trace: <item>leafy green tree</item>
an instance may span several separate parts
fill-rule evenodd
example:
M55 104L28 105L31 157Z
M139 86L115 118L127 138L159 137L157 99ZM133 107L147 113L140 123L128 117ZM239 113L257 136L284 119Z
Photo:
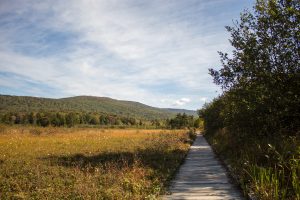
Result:
M139 126L143 126L144 125L142 120L139 120L138 126L139 124Z
M89 123L93 125L96 125L100 123L99 118L97 115L92 115L90 119Z
M91 113L86 113L81 115L81 121L80 119L81 122L79 123L85 124L89 124L93 116Z
M10 113L5 113L2 117L2 122L6 124L10 124Z
M32 112L28 114L28 122L33 125L36 124L36 118L35 113Z
M21 124L22 122L22 115L19 113L15 113L14 117L15 115L15 118L14 123L17 124Z
M117 118L115 122L115 125L122 125L122 120L121 122L120 118Z
M160 121L157 119L154 120L153 121L152 119L151 124L157 128L159 128L161 125Z
M59 126L64 126L66 123L65 114L61 113L56 113L56 117L58 120Z
M100 114L99 120L101 125L107 125L108 124L108 120L107 116L101 115Z
M50 122L47 116L43 116L45 117L40 118L39 124L43 127L45 127L49 125L50 123Z
M194 126L194 121L193 116L189 116L185 113L181 114L182 113L178 113L175 118L168 120L167 122L172 129L176 128L180 129L181 128L189 128Z
M51 125L55 126L59 126L59 121L56 115L57 114L51 114L50 119L50 121Z
M207 137L221 154L225 155L234 167L241 170L235 170L246 189L250 188L252 192L260 199L297 199L299 192L293 180L299 180L299 175L296 171L299 165L295 166L291 163L300 156L298 151L300 124L300 29L300 0L257 0L253 14L248 11L242 13L240 21L235 23L233 27L226 27L231 34L231 43L234 49L231 55L220 53L222 65L220 70L210 69L210 73L213 77L215 83L221 86L224 91L222 95L203 107L199 112L199 116L204 119L204 125ZM276 184L270 185L266 182L259 180L263 176L270 180L277 176ZM257 185L258 181L263 186L263 190L253 190L253 185ZM278 157L272 159L270 151L275 151ZM270 174L263 174L269 170ZM242 173L238 171L245 171L248 173ZM259 174L258 179L254 178ZM260 169L254 171L251 169Z
M64 126L66 122L65 123L65 119L64 114L60 113L54 113L49 115L52 117L50 117L50 121L51 125L56 126Z
M36 116L36 124L40 126L41 126L41 122L43 115L41 113L37 113Z
M68 127L71 127L77 124L79 124L80 120L78 116L79 115L75 115L77 114L72 112L70 114L69 112L66 116L66 123Z
M203 126L203 120L201 118L197 118L194 122L194 123L193 127L196 128L202 128Z
M300 20L300 4L299 0L258 0L255 7L255 14L246 11L242 14L240 22L236 22L233 27L226 27L231 34L231 44L234 48L231 57L226 53L220 53L222 65L221 70L216 70L210 69L210 73L214 78L215 83L221 86L227 94L223 97L228 104L224 109L227 113L225 119L227 126L235 130L244 127L239 133L244 133L264 135L272 134L280 130L284 130L285 134L295 134L300 126L299 120L300 100L299 96L300 94L300 32L299 28ZM250 130L251 127L258 127L255 129ZM250 122L255 122L254 126Z
M15 123L16 115L15 117L14 113L10 113L7 115L8 117L7 123L10 124L14 124Z

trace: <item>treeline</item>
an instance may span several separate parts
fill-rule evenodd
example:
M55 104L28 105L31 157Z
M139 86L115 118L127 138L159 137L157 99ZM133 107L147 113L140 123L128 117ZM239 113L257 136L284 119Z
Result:
M223 67L219 70L210 69L210 74L214 77L214 82L222 87L224 93L199 111L200 116L204 119L204 124L206 136L217 151L228 160L235 170L235 174L240 184L246 193L254 194L256 199L300 199L300 144L299 140L300 126L300 33L299 29L300 19L300 0L267 0L257 2L254 8L255 14L246 11L242 13L240 22L233 27L226 27L231 34L231 44L234 48L232 55L220 52Z
M67 113L63 112L31 112L27 113L23 112L18 113L14 112L10 112L8 113L0 114L0 122L6 124L18 124L38 126L45 127L49 126L62 127L72 127L78 125L88 125L111 126L139 126L143 127L164 128L178 129L185 128L193 128L191 127L199 128L201 124L200 119L194 119L194 117L186 114L182 114L178 113L174 118L164 120L160 119L150 120L144 120L138 119L131 117L127 117L114 115L94 113L90 113L70 112Z
M31 112L29 113L7 113L0 115L1 122L7 124L27 124L40 126L44 127L49 126L65 126L70 127L81 124L90 125L123 125L130 126L139 125L143 125L143 121L130 117L122 117L114 115L103 114L91 113L79 113L71 112L67 113L59 112Z
M167 120L167 124L168 124L170 128L174 129L189 128L200 128L202 124L202 122L200 118L198 118L194 119L194 116L185 114L186 113L180 114L182 113L178 113L174 118Z
M247 136L260 137L295 136L299 133L300 121L300 32L299 28L300 20L300 1L292 0L268 0L264 1L257 1L255 8L256 13L244 12L241 16L241 21L233 27L226 27L231 34L231 44L235 49L230 57L227 53L220 53L222 63L223 67L219 70L210 69L210 73L214 79L214 82L222 87L225 93L210 104L205 106L201 113L206 120L206 128L211 130L225 127L229 130L235 133L237 137Z

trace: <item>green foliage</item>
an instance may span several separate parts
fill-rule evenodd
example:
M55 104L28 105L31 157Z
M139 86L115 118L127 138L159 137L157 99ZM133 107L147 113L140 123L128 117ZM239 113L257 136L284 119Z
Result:
M300 186L299 182L300 176L300 138L295 136L291 137L281 136L283 137L262 137L260 138L250 137L240 140L236 138L235 134L227 131L224 129L215 132L212 134L206 134L206 137L215 150L231 167L231 172L246 194L250 194L258 199L273 200L278 199L282 200L287 199L299 199L300 191Z
M76 113L70 112L72 113L68 113L65 118L66 120L66 122L67 126L72 127L76 124L79 124L80 120L79 121L79 117Z
M37 113L36 117L36 121L37 125L44 127L48 126L50 124L49 117L43 113ZM15 124L19 124L17 123L15 122Z
M225 53L220 53L223 66L219 71L211 69L210 72L214 79L215 83L220 84L227 94L223 97L227 105L224 112L227 115L225 120L230 124L230 128L235 129L240 127L244 127L246 122L254 122L255 126L252 123L249 127L258 127L252 131L248 129L243 130L238 134L245 133L261 135L274 134L281 130L280 134L295 135L300 125L300 118L299 114L300 106L299 90L300 86L299 76L300 72L300 33L299 29L300 19L300 4L298 0L268 0L263 1L258 1L255 7L255 14L248 12L242 13L240 23L236 23L234 27L226 27L231 34L231 44L235 49L230 57ZM239 126L238 122L244 123Z
M194 128L199 129L199 128L203 128L204 121L202 121L204 120L198 117L194 122Z
M224 93L210 103L205 105L199 112L200 117L204 119L204 124L206 136L217 151L227 159L233 167L234 174L238 175L238 179L245 192L253 192L256 197L267 200L280 199L299 199L300 157L299 147L300 107L300 75L300 32L299 28L300 20L300 0L257 0L253 13L246 11L241 14L240 22L236 22L233 27L226 27L231 34L231 44L234 48L231 57L226 53L220 53L222 65L220 70L210 69L210 74L214 77L214 82L222 87Z
M36 113L32 112L29 113L6 113L0 118L2 123L7 124L22 124L35 125L44 127L49 126L61 127L62 126L73 127L77 125L88 125L111 126L122 126L120 125L129 126L145 126L150 127L162 128L166 127L162 121L164 120L155 120L159 125L153 125L153 121L145 121L139 120L138 124L136 119L131 117L123 117L115 115L102 114L94 113L80 113L70 112L66 113L60 112L38 112Z
M194 127L195 123L194 116L188 116L187 114L183 113L184 114L178 113L175 118L173 118L168 121L168 126L169 124L170 128L175 129L190 128Z
M13 112L17 113L44 112L59 112L68 113L72 112L77 113L94 113L110 115L116 115L128 118L132 118L145 120L166 119L175 116L176 113L181 112L188 112L192 114L196 114L196 112L187 110L165 109L156 108L145 105L137 102L116 100L114 99L103 97L81 96L67 98L57 99L53 99L32 97L16 96L0 95L0 113L4 113Z
M211 103L206 103L203 107L203 108L198 111L199 117L200 118L204 119L204 129L210 131L210 133L212 133L219 129L224 127L224 119L223 112L224 106L225 106L222 98L216 98L218 99L214 99Z
M107 126L116 127L128 127L133 126L141 128L166 128L169 124L165 121L170 117L175 116L174 111L187 111L189 110L169 109L160 109L147 106L136 102L120 101L107 98L93 97L77 97L62 99L49 99L30 97L24 97L0 95L0 122L6 124L28 124L46 127L47 126L55 126L59 127L64 126L71 127L79 125ZM195 113L195 111L191 111L188 113Z

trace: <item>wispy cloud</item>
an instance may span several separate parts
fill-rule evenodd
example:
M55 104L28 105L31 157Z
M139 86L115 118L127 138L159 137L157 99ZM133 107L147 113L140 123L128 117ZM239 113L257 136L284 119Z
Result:
M205 102L207 101L207 97L202 97L201 96L200 101Z
M4 1L0 2L0 73L7 74L8 78L0 80L1 93L25 94L39 96L59 97L77 95L84 95L107 96L120 99L136 100L150 105L162 107L179 106L192 109L198 108L206 101L217 95L219 90L213 83L208 74L208 68L219 66L217 51L229 51L228 35L225 31L224 26L230 24L232 19L238 18L239 12L246 7L250 7L251 3L237 0L215 0L209 1L199 0L177 1L136 1L132 0L120 1L98 1L94 0L78 1L17 1ZM23 92L15 88L17 84L25 85Z
M190 102L191 100L188 98L182 98L180 99L175 101L173 105L176 106L182 106Z

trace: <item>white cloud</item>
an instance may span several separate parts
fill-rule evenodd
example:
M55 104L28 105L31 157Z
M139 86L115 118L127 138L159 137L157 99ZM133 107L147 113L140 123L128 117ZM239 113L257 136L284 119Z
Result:
M207 98L206 97L202 97L201 96L200 101L205 102L207 101Z
M158 107L183 106L194 109L199 108L199 95L205 95L211 98L217 88L212 82L207 69L219 65L217 51L221 50L225 51L230 49L227 40L228 36L223 27L226 23L230 25L232 17L225 20L224 14L217 13L212 16L207 16L207 9L220 9L228 16L235 16L230 9L224 11L223 7L230 3L236 3L241 1L235 0L220 1L222 0L206 1L202 0L195 3L182 1L146 1L142 2L128 1L98 1L92 0L68 2L47 0L38 3L34 1L26 1L18 2L4 1L0 9L0 13L8 13L10 17L3 18L5 26L0 26L0 72L6 72L16 74L34 82L40 82L60 91L64 96L77 95L83 95L108 96L114 98L139 101ZM52 39L46 37L49 31L66 34L73 39L68 44L51 44ZM154 92L143 86L146 85L150 87L162 82L169 83L175 83L179 89L175 91L167 88L162 92ZM29 54L27 49L43 52L52 46L56 47L53 54L41 56ZM8 79L0 81L0 86L10 85ZM200 101L205 103L206 99L202 97ZM24 48L24 52L20 51Z
M182 98L180 99L175 101L173 105L176 106L182 106L190 102L191 100L188 98Z

